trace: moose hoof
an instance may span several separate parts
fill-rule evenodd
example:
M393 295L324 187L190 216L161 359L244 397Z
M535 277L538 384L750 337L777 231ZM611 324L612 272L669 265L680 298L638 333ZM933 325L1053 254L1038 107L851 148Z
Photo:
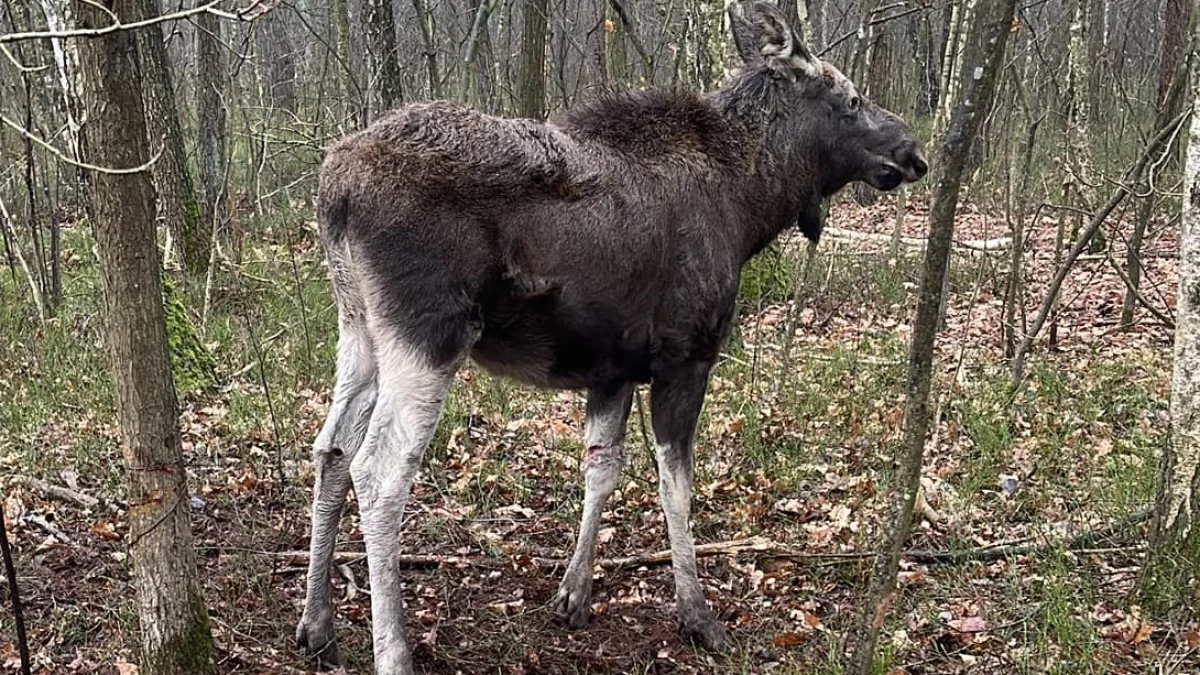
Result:
M555 603L555 609L557 614L567 625L571 629L582 629L587 627L591 620L590 603L591 590L589 584L572 584L564 580L558 591Z
M299 646L307 658L316 662L317 671L331 670L340 667L343 663L336 641L333 637L332 625L321 626L318 622L302 621L296 631L296 639Z
M725 627L717 620L710 618L702 618L685 623L680 626L680 631L684 637L708 651L713 652L725 651L729 645L729 639Z

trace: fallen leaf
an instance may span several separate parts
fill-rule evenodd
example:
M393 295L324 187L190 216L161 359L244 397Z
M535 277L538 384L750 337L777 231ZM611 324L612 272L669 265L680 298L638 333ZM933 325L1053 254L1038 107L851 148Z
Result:
M948 622L951 628L964 633L974 633L987 631L988 627L986 620L978 616L973 616L960 619L955 619Z
M807 637L800 633L790 632L786 632L775 636L772 640L772 645L778 648L792 648L803 644L807 641Z

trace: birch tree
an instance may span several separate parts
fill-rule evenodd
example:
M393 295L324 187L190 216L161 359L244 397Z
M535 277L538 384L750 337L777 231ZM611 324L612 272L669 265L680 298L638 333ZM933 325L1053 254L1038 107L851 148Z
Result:
M1139 585L1144 605L1157 609L1183 605L1194 601L1195 588L1200 574L1200 442L1200 116L1194 112L1200 104L1200 78L1193 73L1191 91L1193 110L1184 175L1184 195L1181 218L1180 245L1180 273L1174 343L1174 368L1170 409L1172 424L1171 438L1164 448L1150 549ZM1196 23L1196 8L1193 4L1192 30Z

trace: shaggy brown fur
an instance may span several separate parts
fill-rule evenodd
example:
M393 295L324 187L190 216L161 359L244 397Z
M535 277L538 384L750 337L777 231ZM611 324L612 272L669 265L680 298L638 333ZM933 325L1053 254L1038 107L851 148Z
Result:
M742 265L796 221L811 240L820 237L820 201L856 180L887 190L923 176L927 168L918 143L901 119L863 99L840 72L803 51L775 7L758 2L732 25L747 68L723 88L709 94L646 92L610 96L576 108L554 123L499 118L444 101L406 105L330 148L319 179L318 218L348 351L339 354L339 387L350 378L318 444L318 503L340 507L348 481L345 467L363 442L353 478L378 492L407 479L432 431L424 409L468 354L486 370L538 386L589 391L589 427L615 434L628 411L632 383L651 383L651 410L672 544L681 627L710 648L724 644L724 630L709 614L697 581L686 526L694 432L709 374L731 329ZM332 631L321 569L313 569L307 611L297 633L310 650L329 649ZM586 624L591 567L584 554L565 576L560 607L573 626ZM602 509L614 470L624 458L618 443L608 440L588 469L588 503ZM400 664L407 658L391 592L385 590L372 599L386 609L386 625L376 625L376 655ZM398 498L365 503L375 533L367 548L382 557L393 543L392 520ZM395 418L372 413L374 379L389 377L388 400L405 402ZM388 423L394 447L350 432ZM314 532L337 531L327 512L314 512ZM414 379L420 397L393 388L397 374ZM372 587L388 573L380 557L371 561ZM364 361L357 344L376 355Z

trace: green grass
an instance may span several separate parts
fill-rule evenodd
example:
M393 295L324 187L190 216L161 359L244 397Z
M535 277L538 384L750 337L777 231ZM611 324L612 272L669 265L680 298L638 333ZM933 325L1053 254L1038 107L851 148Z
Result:
M725 539L735 530L806 541L802 526L771 511L777 501L850 506L859 530L837 535L853 550L870 550L891 475L906 376L907 339L894 328L909 320L920 275L920 256L906 255L893 262L881 256L838 253L823 245L802 279L804 250L769 249L746 267L738 302L745 315L782 311L793 322L767 327L751 317L739 326L718 365L698 428L697 485L734 478L739 491L697 498L696 536L703 540ZM970 546L980 528L1020 526L1083 512L1097 518L1118 518L1149 502L1155 487L1168 356L1097 354L1083 363L1046 357L1031 363L1029 385L1013 398L1003 365L973 354L964 365L963 387L945 398L942 431L929 459L962 501L952 508L962 526L942 534L917 533L939 546ZM219 364L217 390L183 400L185 407L219 406L224 409L208 462L222 461L270 476L278 452L289 468L305 461L321 417L304 409L332 387L336 348L336 317L318 247L299 210L257 220L239 267L220 269L203 338ZM86 489L120 495L123 482L96 269L90 262L90 239L72 230L65 235L65 301L56 318L41 325L23 297L24 279L0 278L0 465L5 470L52 478L64 467L77 470ZM533 504L562 531L554 546L571 541L582 506L582 396L534 390L471 368L469 377L455 382L421 479L425 504L461 506L469 519L489 519L500 506ZM1090 580L1095 571L1061 552L1005 573L997 624L1008 622L1000 637L1022 647L1022 672L1106 672L1113 662L1087 615L1109 591ZM656 507L653 452L642 440L643 420L635 407L628 429L629 464L619 489L649 495L640 509L619 506L608 519L623 540L662 523ZM895 617L921 616L934 626L947 595L970 597L988 592L964 579L984 567L931 569L938 582L904 589ZM481 545L489 555L505 556L497 542L479 540L465 524L432 514L419 520L407 540ZM848 599L864 585L868 564L798 569L795 576L812 580L814 598L833 588ZM254 579L255 561L230 559L222 597L272 596L270 576ZM778 672L839 673L831 655L841 649L838 630L820 635L825 651ZM222 494L213 501L249 529L258 517L234 494ZM57 629L65 646L79 644L91 627L66 613ZM736 673L755 670L755 650L770 642L767 630L729 662ZM888 673L912 658L889 645L886 631L875 672ZM952 289L961 293L974 287L978 268L963 264L952 272ZM862 493L827 487L830 476L869 478ZM1007 499L996 488L1001 473L1022 475L1019 492ZM309 485L295 479L285 486L288 508L306 498ZM949 364L941 363L935 394L946 392ZM272 614L291 622L291 609L275 597ZM192 286L186 299L192 309L203 305L201 290ZM802 303L797 312L780 309L796 292ZM262 617L241 616L246 631ZM653 662L633 669L654 672Z

